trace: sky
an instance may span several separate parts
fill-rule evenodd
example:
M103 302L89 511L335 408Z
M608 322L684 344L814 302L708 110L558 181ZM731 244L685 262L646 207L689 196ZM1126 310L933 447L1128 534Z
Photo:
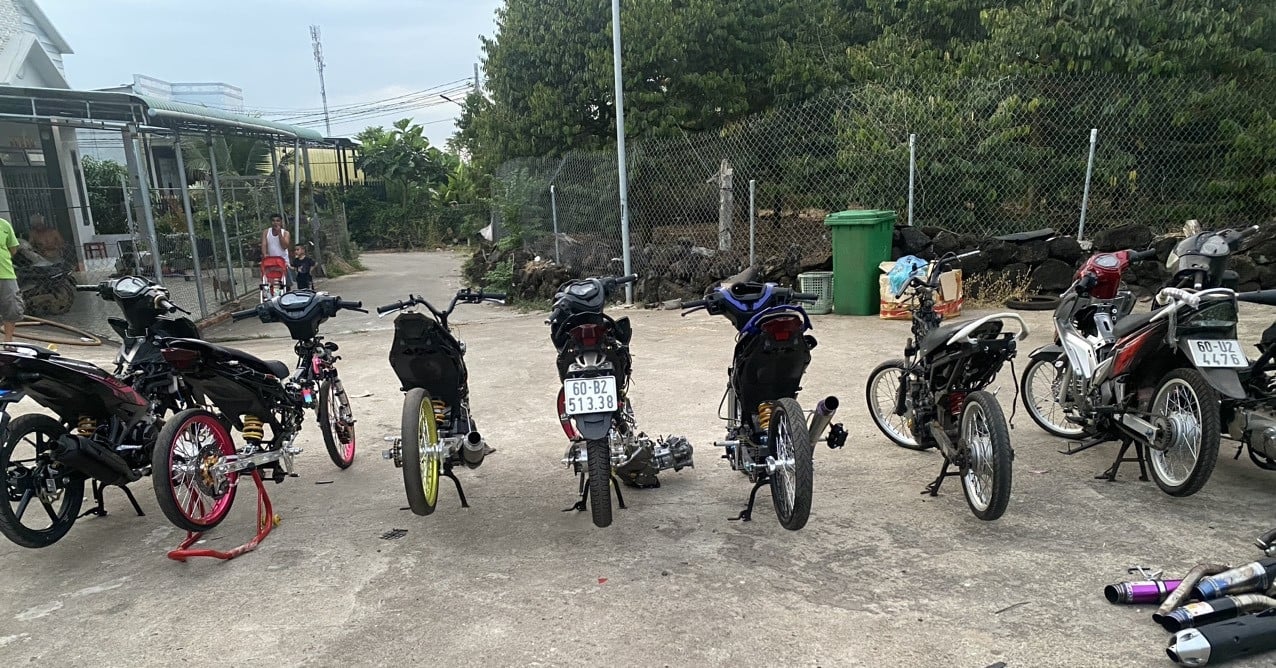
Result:
M322 107L308 26L320 25L326 67L325 76L330 109L391 98L464 80L438 90L467 86L481 57L480 36L495 33L495 11L503 0L217 0L210 2L176 0L36 0L75 53L65 57L65 71L73 89L93 89L130 83L135 72L174 82L222 82L243 88L245 111L260 110L268 119L313 112ZM424 125L432 144L441 146L452 134L460 108L430 93L407 98L403 108L374 116L333 121L332 135L350 137L369 125L386 125L407 116ZM460 101L465 91L447 97ZM323 131L322 121L312 126Z

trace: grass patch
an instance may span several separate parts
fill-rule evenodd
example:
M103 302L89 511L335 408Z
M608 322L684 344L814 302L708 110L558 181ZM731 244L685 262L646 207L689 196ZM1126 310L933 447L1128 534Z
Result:
M1026 273L1009 275L1003 272L990 272L969 278L963 285L969 297L967 302L976 307L1003 307L1007 301L1026 299L1030 294L1028 277Z

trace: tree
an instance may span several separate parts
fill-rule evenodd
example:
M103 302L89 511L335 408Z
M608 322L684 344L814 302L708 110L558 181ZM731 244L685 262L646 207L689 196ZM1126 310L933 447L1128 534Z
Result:
M448 155L431 146L424 135L422 126L412 124L409 118L394 123L390 132L378 127L367 128L356 137L363 144L357 164L369 177L384 181L394 197L403 205L431 200L436 190L446 183L449 171L457 162L456 158Z
M101 160L85 155L81 162L83 170L89 205L96 233L101 234L121 234L129 232L123 186L127 177L127 171L125 165L109 160Z

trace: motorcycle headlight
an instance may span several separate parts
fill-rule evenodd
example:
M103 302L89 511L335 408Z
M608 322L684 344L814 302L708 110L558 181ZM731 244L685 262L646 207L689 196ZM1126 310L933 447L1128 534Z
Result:
M1167 269L1172 272L1176 270L1179 262L1179 256L1176 251L1172 250L1167 257L1166 266Z

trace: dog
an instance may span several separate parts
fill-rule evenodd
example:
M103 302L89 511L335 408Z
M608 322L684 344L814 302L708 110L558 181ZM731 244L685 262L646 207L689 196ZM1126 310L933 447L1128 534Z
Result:
M235 300L234 292L228 279L220 277L214 274L212 278L215 298L219 303L224 304L229 303Z

